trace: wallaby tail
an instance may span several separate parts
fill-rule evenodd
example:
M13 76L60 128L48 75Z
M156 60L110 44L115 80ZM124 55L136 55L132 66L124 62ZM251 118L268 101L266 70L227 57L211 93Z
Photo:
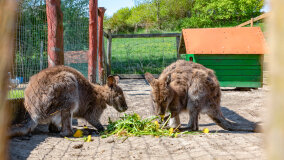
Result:
M256 122L255 124L254 122L246 123L243 124L231 122L226 119L220 111L220 112L214 115L209 115L209 116L215 123L221 127L226 130L233 131L242 131L255 132L259 132L259 127Z
M28 118L23 123L15 125L11 127L9 136L11 137L20 136L26 135L33 131L36 126L37 126L37 124L29 115Z

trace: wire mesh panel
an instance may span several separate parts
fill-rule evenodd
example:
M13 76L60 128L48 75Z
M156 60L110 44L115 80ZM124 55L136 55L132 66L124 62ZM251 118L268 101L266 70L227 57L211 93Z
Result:
M15 40L15 60L12 66L12 73L9 73L10 82L10 86L9 99L22 98L23 96L23 89L25 88L26 84L31 76L37 73L41 70L47 67L47 28L46 11L45 0L24 0L20 5L18 12L16 31Z
M87 57L89 46L89 19L89 0L63 0L62 3L63 20L64 34L64 60L65 64L78 70L87 78L88 72L88 62Z
M176 37L161 37L159 38L114 38L112 41L112 74L144 74L145 72L149 72L155 74L160 74L163 69L167 66L173 62L177 60L177 56Z
M12 66L12 71L9 75L10 79L10 87L9 98L14 99L23 98L23 92L31 76L48 67L47 42L47 28L46 5L45 0L25 0L20 3L18 12L17 23L15 38L15 60ZM61 0L61 7L64 17L63 16L64 36L64 48L65 64L74 68L80 71L87 77L87 65L88 35L88 0Z

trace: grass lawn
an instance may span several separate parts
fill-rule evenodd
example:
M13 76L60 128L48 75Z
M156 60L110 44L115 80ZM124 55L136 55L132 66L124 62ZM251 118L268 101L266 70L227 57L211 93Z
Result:
M111 63L112 70L112 74L143 74L146 72L150 72L156 74L161 73L162 70L177 59L177 55L176 38L174 37L167 37L163 38L117 38L113 39L112 44L112 65Z
M24 90L10 90L8 93L8 99L17 99L24 98Z

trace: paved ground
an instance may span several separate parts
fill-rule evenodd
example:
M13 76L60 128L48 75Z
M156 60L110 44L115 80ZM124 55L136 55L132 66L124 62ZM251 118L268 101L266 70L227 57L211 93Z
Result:
M13 138L10 143L10 158L13 159L106 159L197 159L266 159L264 155L264 146L263 141L264 135L260 133L233 132L225 131L213 123L206 115L202 115L200 119L200 130L206 127L210 129L210 134L188 135L178 138L155 138L150 136L138 137L131 137L127 139L117 139L116 137L102 138L93 136L93 141L88 143L80 142L75 142L62 138L55 134L49 134L45 125L38 128L32 137L17 138ZM264 119L263 113L265 113L265 99L269 90L266 87L263 89L248 91L236 91L227 88L222 91L222 110L226 118L241 123L248 121L260 122ZM122 80L120 84L126 95L129 107L128 113L136 112L144 117L149 117L151 113L149 97L150 87L146 84L144 80ZM122 115L116 112L113 108L109 107L105 112L101 120L103 124L107 124L108 117L115 119ZM188 118L188 114L182 114L181 118L183 124L187 124ZM79 121L77 127L82 125L82 121ZM78 145L82 146L77 149Z

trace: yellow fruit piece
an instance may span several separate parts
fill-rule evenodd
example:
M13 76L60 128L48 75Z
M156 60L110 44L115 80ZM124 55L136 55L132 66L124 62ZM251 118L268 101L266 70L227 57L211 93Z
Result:
M155 126L156 124L156 128L157 130L160 126L158 122L159 121L154 121Z
M171 135L172 134L174 129L172 128L169 129L169 134Z
M89 129L88 128L85 124L83 128L85 129Z
M92 138L91 140L91 135L88 135L88 136L85 142L91 142Z
M72 136L78 138L83 136L83 131L79 129L77 130L76 130L75 134Z
M204 128L203 131L203 133L209 133L209 129L208 128Z

